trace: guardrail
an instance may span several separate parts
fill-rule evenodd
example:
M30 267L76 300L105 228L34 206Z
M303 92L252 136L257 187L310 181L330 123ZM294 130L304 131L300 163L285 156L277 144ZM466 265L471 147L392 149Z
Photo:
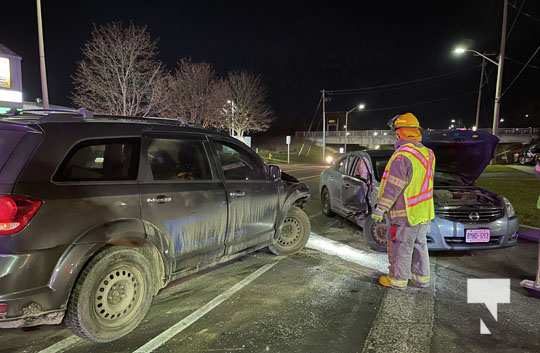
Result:
M500 128L496 131L498 136L505 135L524 135L535 136L540 135L540 128ZM347 136L354 137L362 137L385 136L393 136L394 132L390 130L355 130L347 132ZM322 137L322 131L297 131L294 136L301 137ZM326 131L326 137L346 137L346 132L344 131ZM449 130L435 129L426 129L426 133L434 133L447 131ZM491 132L493 129L486 128L482 128L481 131Z

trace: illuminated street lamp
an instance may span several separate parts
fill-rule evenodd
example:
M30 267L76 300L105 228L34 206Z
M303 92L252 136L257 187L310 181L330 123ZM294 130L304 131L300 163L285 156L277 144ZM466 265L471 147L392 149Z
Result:
M361 111L365 109L365 104L361 103L356 106L352 107L350 110L346 111L345 118L345 138L344 153L347 153L347 145L349 133L348 132L348 117L350 113L356 110Z

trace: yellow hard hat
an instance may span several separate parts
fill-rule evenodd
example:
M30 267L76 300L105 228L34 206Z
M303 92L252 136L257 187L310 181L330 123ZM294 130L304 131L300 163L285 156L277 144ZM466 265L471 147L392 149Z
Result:
M399 128L416 128L421 129L421 127L418 120L414 114L410 113L405 113L403 114L397 115L389 121L388 125L394 130L398 129Z

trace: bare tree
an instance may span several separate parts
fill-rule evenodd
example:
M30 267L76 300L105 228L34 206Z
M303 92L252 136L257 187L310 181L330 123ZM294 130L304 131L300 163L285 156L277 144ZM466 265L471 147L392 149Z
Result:
M272 120L272 112L266 102L266 92L260 76L241 71L229 73L227 81L230 90L231 98L227 103L228 105L225 110L227 126L236 136L243 137L246 132L264 131L268 129Z
M144 117L159 113L163 106L168 93L167 84L161 63L157 59L157 46L145 27L138 27L133 24L124 27L121 23L111 23L99 27L95 26L90 39L85 45L82 52L84 59L79 63L73 78L74 84L73 102L77 105L98 113L110 114L126 116L140 116Z
M189 59L181 59L177 64L176 70L171 77L169 92L168 107L165 111L166 115L172 117L178 117L192 124L204 127L222 127L221 110L229 95L227 85L216 77L215 71L212 65L208 63L194 63Z

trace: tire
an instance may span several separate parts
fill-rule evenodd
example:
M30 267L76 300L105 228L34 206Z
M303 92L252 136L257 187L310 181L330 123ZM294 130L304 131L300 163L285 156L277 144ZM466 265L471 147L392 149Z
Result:
M306 213L300 208L295 206L290 209L279 230L279 234L272 245L269 246L269 250L274 254L279 256L286 255L291 255L296 253L303 249L308 241L311 230L310 220Z
M330 217L334 216L336 214L332 211L331 204L330 195L327 187L326 186L322 188L321 197L322 212L325 216Z
M150 308L154 292L154 286L152 282L151 264L146 257L135 249L122 247L110 247L97 254L86 266L77 281L73 290L69 301L65 320L65 324L77 335L88 340L99 343L111 342L125 336L136 328L145 317Z
M390 225L388 220L385 216L385 223L375 223L369 215L366 219L363 229L364 234L371 249L380 252L387 252L387 235L386 231Z

